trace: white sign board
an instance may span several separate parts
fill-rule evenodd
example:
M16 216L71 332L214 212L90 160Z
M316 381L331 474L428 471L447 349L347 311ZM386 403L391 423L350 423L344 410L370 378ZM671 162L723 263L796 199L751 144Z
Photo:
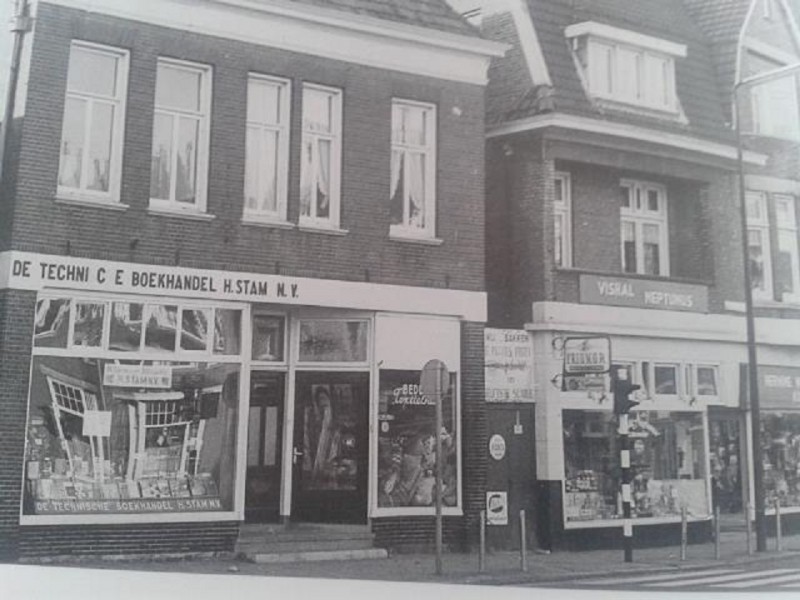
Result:
M131 388L145 388L168 389L172 388L172 371L171 366L125 365L105 364L103 379L103 386Z
M508 525L508 503L507 492L501 491L486 491L486 519L487 525L498 526L503 526Z
M485 396L487 402L533 402L533 349L531 337L525 330L487 328L484 333L485 365Z
M82 434L86 437L109 437L111 433L112 411L85 410L83 417L83 429Z
M609 372L611 364L611 357L610 338L597 336L595 337L583 337L567 338L564 342L564 358L563 369L565 375L603 374Z

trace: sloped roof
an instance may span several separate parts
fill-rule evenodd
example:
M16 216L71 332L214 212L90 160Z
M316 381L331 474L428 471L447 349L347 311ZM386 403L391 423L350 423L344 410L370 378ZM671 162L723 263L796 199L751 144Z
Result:
M480 36L478 30L471 25L451 8L445 0L290 0L295 3L343 11L376 18L457 34L473 36Z
M706 138L728 141L732 137L723 117L721 101L709 40L695 23L680 0L528 0L528 7L553 84L552 97L555 111L631 124ZM676 58L676 83L678 94L687 122L647 114L634 108L629 110L601 108L587 96L564 32L567 26L586 21L594 21L687 45L687 58ZM541 111L541 105L530 101L530 91L521 98L519 90L509 86L504 90L493 92L490 82L489 123L497 123L533 115ZM517 41L507 37L501 40L512 44Z

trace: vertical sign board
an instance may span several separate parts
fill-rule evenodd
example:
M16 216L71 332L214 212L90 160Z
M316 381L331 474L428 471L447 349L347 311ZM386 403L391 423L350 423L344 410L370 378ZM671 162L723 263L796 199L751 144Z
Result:
M530 334L526 330L486 328L484 335L485 359L485 398L488 403L522 402L533 402L533 348Z
M609 375L611 367L611 349L610 338L603 336L590 336L586 337L569 337L564 340L563 353L563 376L562 391L588 391L603 392L609 390Z
M508 515L508 494L504 491L486 491L486 519L487 525L494 526L505 526L509 524Z

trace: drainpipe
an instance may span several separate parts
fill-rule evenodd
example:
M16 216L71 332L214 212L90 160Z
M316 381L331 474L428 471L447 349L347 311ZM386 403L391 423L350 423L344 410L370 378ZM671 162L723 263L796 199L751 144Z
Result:
M31 31L33 21L29 15L29 5L28 0L15 0L15 7L14 14L11 20L9 29L13 37L13 45L9 77L6 93L6 100L3 118L0 124L0 182L3 181L5 163L9 141L8 133L13 119L23 45L25 34Z

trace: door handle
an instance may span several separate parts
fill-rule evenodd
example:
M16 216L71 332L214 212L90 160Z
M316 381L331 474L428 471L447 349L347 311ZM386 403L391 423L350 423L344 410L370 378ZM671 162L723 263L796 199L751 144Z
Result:
M296 446L294 449L293 447L293 464L297 464L297 458L303 456L303 452L297 450Z

